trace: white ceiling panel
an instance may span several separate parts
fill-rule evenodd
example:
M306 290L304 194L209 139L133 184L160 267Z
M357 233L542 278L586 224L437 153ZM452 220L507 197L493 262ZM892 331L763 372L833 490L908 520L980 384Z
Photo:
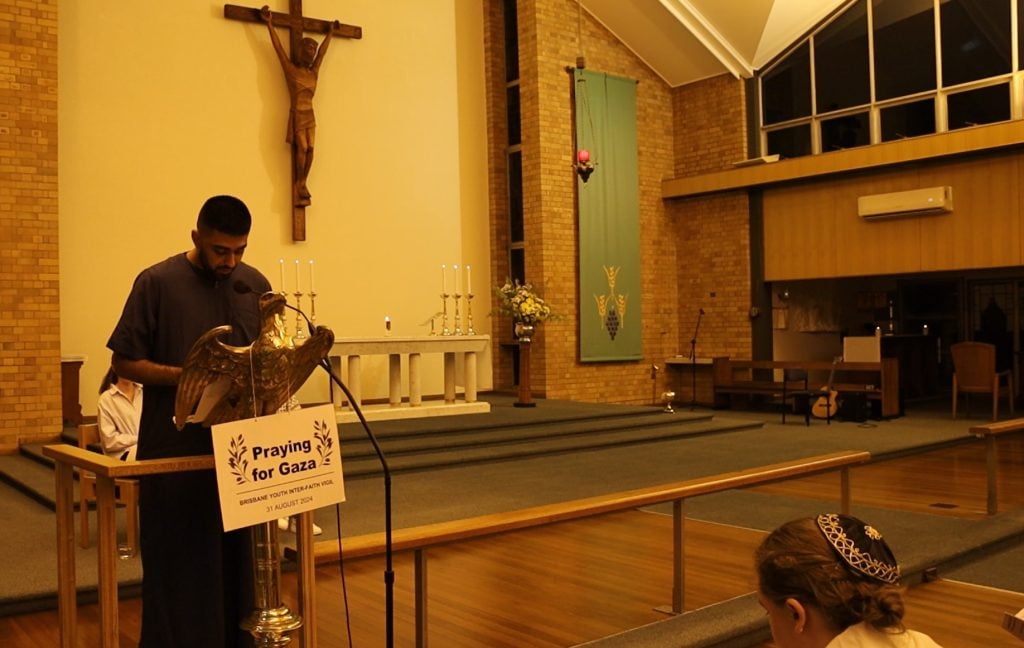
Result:
M672 87L727 73L740 77L748 77L827 17L847 0L578 0L584 9L611 32ZM582 43L584 54L587 44Z

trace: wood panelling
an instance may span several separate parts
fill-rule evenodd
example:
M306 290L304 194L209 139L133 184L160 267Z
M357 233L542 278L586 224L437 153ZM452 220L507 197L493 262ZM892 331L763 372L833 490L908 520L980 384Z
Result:
M771 188L764 191L765 249L765 275L767 281L922 272L1022 265L1024 261L1021 221L1023 213L1020 184L1024 170L1024 153L1002 152L980 157L964 158L921 166ZM953 186L953 213L865 221L857 215L857 198L861 196L946 185Z

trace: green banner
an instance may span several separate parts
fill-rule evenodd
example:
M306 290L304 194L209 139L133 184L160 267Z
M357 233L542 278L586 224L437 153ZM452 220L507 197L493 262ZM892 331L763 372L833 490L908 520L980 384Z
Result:
M577 156L577 167L588 166L592 169L585 181L586 169L577 174L579 227L580 315L580 358L582 362L636 360L642 358L640 250L636 113L636 84L634 80L577 69L574 74L577 149L585 149L590 155L586 165Z

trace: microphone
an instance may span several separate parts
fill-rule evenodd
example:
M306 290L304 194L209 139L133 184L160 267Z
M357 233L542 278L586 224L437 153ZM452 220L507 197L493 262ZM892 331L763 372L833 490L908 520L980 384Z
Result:
M701 308L703 307L699 308L699 314L701 315L705 314L705 312L703 308Z

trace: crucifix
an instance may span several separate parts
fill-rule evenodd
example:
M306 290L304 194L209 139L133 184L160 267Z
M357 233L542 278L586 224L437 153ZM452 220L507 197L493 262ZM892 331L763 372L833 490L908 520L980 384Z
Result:
M306 182L312 163L315 134L315 123L312 101L316 88L320 65L333 36L355 39L363 37L360 27L306 17L302 16L302 0L289 0L289 10L287 14L272 11L266 6L260 9L224 4L224 16L228 19L266 24L275 50L285 75L290 95L290 109L287 136L292 156L292 188L291 192L293 241L306 241L305 208L312 202ZM276 34L275 28L289 29L290 56L286 54ZM319 47L315 40L304 36L307 31L326 35Z

